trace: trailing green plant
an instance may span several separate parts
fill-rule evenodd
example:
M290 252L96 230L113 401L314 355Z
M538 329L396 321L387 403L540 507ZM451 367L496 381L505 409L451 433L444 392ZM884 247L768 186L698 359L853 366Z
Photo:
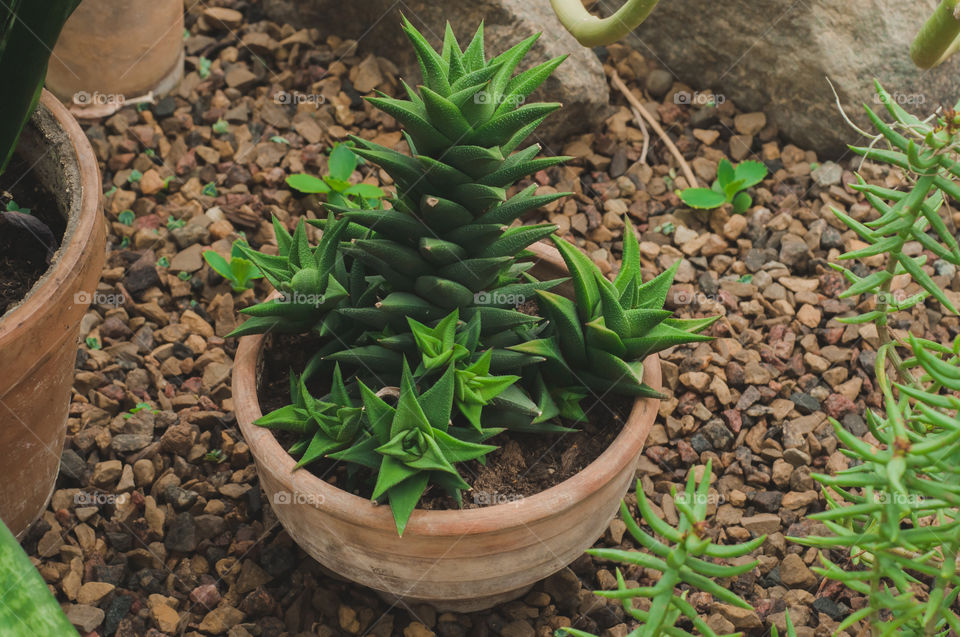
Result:
M759 548L766 539L765 534L742 544L717 545L707 533L707 515L712 462L708 461L700 481L696 481L694 467L690 470L684 492L678 494L675 487L670 490L680 517L677 527L670 526L654 512L638 480L636 491L638 513L653 533L648 533L633 519L625 502L621 502L621 513L628 531L638 544L649 552L615 549L591 549L587 553L599 559L627 565L633 565L657 572L660 577L654 586L629 588L619 568L616 572L617 590L595 591L596 595L621 601L625 612L640 624L630 637L690 636L694 634L676 624L682 621L691 625L697 633L706 637L717 637L715 633L699 615L687 598L691 589L710 593L720 602L749 609L750 605L732 591L716 582L715 578L732 578L753 570L758 565L757 561L731 565L717 564L712 560L740 558ZM556 636L593 637L590 633L570 628L561 628L556 631ZM638 597L650 600L648 611L635 607L634 602Z
M734 213L742 214L748 211L752 204L752 197L745 191L761 182L767 175L767 168L762 162L751 160L741 162L734 168L731 162L725 158L719 162L717 178L710 188L688 188L678 192L681 200L689 206L698 209L714 209L727 204L732 204Z
M592 395L654 396L655 392L643 384L642 358L668 347L707 339L699 334L713 319L679 321L662 309L674 271L643 284L636 236L628 229L622 270L613 284L572 245L554 237L569 266L577 306L548 291L565 280L541 281L532 275L530 245L553 234L555 225L517 225L523 214L563 197L564 193L536 195L536 183L507 196L519 180L565 161L564 157L537 158L541 146L522 143L559 104L526 103L526 99L564 59L559 57L516 74L516 70L538 36L533 36L488 61L481 27L463 50L448 25L441 50L435 51L406 19L403 26L420 62L425 84L415 89L402 82L406 99L377 96L369 101L400 122L411 156L357 137L353 152L391 175L396 193L373 206L363 201L327 201L328 218L301 220L292 235L276 218L277 255L261 254L242 244L239 248L281 295L241 311L250 317L232 335L264 333L310 334L319 340L302 373L291 375L291 405L267 415L259 424L298 434L290 451L303 466L327 457L346 463L349 477L378 500L388 500L401 533L423 491L432 483L460 502L462 490L469 488L455 465L481 459L495 447L485 442L505 429L543 434L571 431L568 422L586 419L582 401ZM320 379L334 377L336 388L315 402L308 390L329 391ZM323 232L315 248L307 238L308 223ZM350 176L356 164L338 167L341 177Z
M240 240L236 240L233 245L229 262L216 252L212 250L204 251L203 256L208 265L218 274L230 283L233 291L239 293L253 287L255 280L263 278L263 276L253 262L245 257L243 247L247 242Z
M960 455L960 345L960 338L948 346L910 335L903 341L890 328L890 314L906 311L931 298L956 316L955 305L925 269L926 256L910 256L904 246L914 241L946 263L960 264L960 250L943 217L947 199L960 200L960 188L954 180L960 173L957 155L960 128L951 111L922 121L902 110L877 82L877 94L894 121L887 124L867 106L867 114L879 133L868 147L852 147L859 155L902 171L907 190L900 191L868 184L861 178L855 189L862 192L879 217L863 223L836 209L834 214L868 245L842 255L843 260L883 257L886 266L864 276L836 265L851 284L841 297L865 295L875 301L866 313L838 320L847 323L874 323L880 336L874 375L883 400L883 412L866 411L866 421L874 440L860 440L831 419L842 452L854 460L851 467L832 476L813 474L823 488L827 509L810 517L823 522L832 536L791 538L795 542L822 549L820 574L866 597L868 603L841 622L839 631L865 619L874 635L945 635L960 632L960 618L955 611L960 582L956 559L960 543L960 482L956 468ZM892 293L894 278L908 276L922 291L905 299ZM830 559L829 550L843 551L843 560ZM888 148L875 148L883 140Z
M291 188L305 194L324 194L328 203L338 206L357 208L376 208L385 194L379 187L365 183L351 184L349 180L358 166L363 160L354 153L347 144L336 143L329 156L329 174L319 178L312 175L300 173L287 177L286 182Z

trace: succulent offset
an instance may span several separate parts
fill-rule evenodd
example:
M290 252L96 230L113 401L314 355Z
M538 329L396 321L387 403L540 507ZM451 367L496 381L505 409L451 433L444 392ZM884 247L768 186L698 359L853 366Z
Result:
M569 267L577 303L548 291L564 281L539 281L528 272L534 265L526 248L556 231L555 225L516 225L522 215L565 195L537 195L533 184L508 197L508 191L521 179L565 161L564 157L537 158L539 145L522 146L524 140L559 104L526 103L527 98L563 60L557 58L515 75L516 68L538 37L534 36L487 61L482 26L464 51L448 26L441 51L435 52L406 19L403 24L420 62L425 84L416 89L404 84L406 100L382 96L369 100L402 124L410 155L355 137L353 152L389 173L397 192L381 202L330 196L350 188L297 176L296 187L328 196L329 218L306 221L324 231L318 246L310 247L303 220L292 235L275 219L279 254L271 256L240 248L283 296L242 311L253 317L233 333L311 333L322 341L301 375L292 374L292 404L265 416L257 424L297 433L299 439L289 450L303 466L325 458L347 464L348 487L389 503L401 534L421 496L433 485L460 502L467 484L456 464L483 458L496 447L485 442L505 430L546 434L570 431L569 423L586 420L583 400L612 393L631 397L659 395L643 383L642 358L668 347L707 339L700 334L714 319L678 320L662 309L674 271L642 283L638 245L631 228L626 235L622 270L613 284L572 245L554 237ZM337 146L338 176L356 165L346 159L347 146ZM328 375L334 377L332 389L321 382Z

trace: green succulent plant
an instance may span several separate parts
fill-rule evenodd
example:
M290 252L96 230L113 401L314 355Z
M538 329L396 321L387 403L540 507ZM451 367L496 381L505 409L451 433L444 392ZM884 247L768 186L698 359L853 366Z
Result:
M583 386L598 392L612 392L626 395L656 397L661 395L643 382L643 359L648 355L679 344L710 340L709 336L699 334L719 318L677 319L663 307L679 261L659 276L646 283L642 282L638 242L628 219L625 225L622 266L614 282L608 281L593 262L573 245L556 237L552 238L572 275L575 298L569 299L548 291L538 290L540 306L554 327L550 336L511 346L511 350L543 357L546 361L542 368L546 378L558 386Z
M344 384L339 366L335 366L329 396L324 400L315 399L307 388L306 383L316 369L316 361L299 376L291 372L290 390L292 403L271 412L256 420L254 424L276 430L288 431L301 437L290 449L291 455L301 455L297 467L307 465L331 453L345 449L357 442L361 431L362 408L352 401Z
M497 447L481 444L483 440L499 433L500 429L483 430L478 437L451 427L450 416L455 393L454 368L451 364L434 385L420 393L409 367L404 360L399 397L396 407L390 405L364 384L358 381L370 435L362 442L342 451L329 454L331 458L347 461L376 471L376 480L372 495L373 499L387 498L396 522L398 533L402 535L408 520L428 484L436 484L462 504L462 490L470 488L453 465L459 463L482 458Z
M278 245L278 255L270 255L255 251L245 244L236 244L240 252L261 271L264 277L281 293L281 297L241 310L242 313L252 317L234 330L230 336L265 333L314 333L322 337L332 337L335 342L331 350L342 348L342 343L357 337L357 331L340 315L330 311L342 304L354 306L373 305L380 289L380 278L366 276L362 265L344 256L340 248L340 238L347 228L347 220L331 222L316 248L311 247L307 239L305 222L301 219L292 236L275 217L273 222Z
M712 462L708 461L702 477L697 485L694 469L690 470L684 493L677 494L675 487L671 491L680 519L676 528L663 521L652 509L639 481L636 490L638 510L643 520L665 543L643 530L631 516L625 503L621 503L621 514L630 534L648 553L615 549L590 549L588 553L602 560L634 565L661 573L655 586L628 588L619 568L616 573L618 588L612 591L595 591L596 595L622 601L624 611L641 624L631 635L638 637L658 637L665 634L674 637L692 637L692 633L676 626L681 617L689 620L701 636L713 637L717 636L687 600L688 589L677 595L677 589L680 585L709 593L723 603L749 609L751 605L712 579L734 577L753 570L758 564L757 560L732 566L717 564L710 559L730 559L742 557L759 548L766 539L765 534L742 544L718 545L706 534L706 516L710 497L708 493ZM593 637L590 633L570 628L562 628L556 631L557 636ZM634 598L647 598L652 602L648 611L633 606Z
M489 60L485 57L482 25L466 49L461 48L448 25L441 51L434 51L406 19L403 25L420 61L425 83L416 91L403 83L407 99L378 96L370 101L402 124L411 156L355 137L355 153L390 174L397 192L377 208L328 201L329 217L300 222L292 235L276 219L277 255L241 249L283 297L242 310L251 317L232 334L311 333L322 340L300 376L291 375L292 404L266 416L258 423L299 434L290 452L303 466L325 457L346 463L350 480L365 481L373 499L389 501L400 534L424 491L432 484L461 502L461 490L469 488L456 464L482 458L496 447L485 442L504 430L542 433L572 432L564 420L585 420L581 400L610 390L633 397L657 395L642 383L642 358L663 348L707 339L699 334L713 319L679 321L662 309L673 271L643 284L636 237L628 230L622 272L612 284L574 246L554 237L570 269L577 301L567 301L549 291L563 280L540 281L530 274L529 246L554 232L554 225L512 226L522 215L565 195L536 195L534 184L507 198L507 191L520 179L564 161L563 157L537 158L539 145L522 147L522 142L557 105L523 103L562 61L562 57L514 74L537 35ZM316 401L309 392L330 369L334 378L330 393ZM307 240L307 223L319 227L323 236L314 248ZM532 301L537 299L546 318L538 315Z
M423 322L440 319L454 308L461 308L464 320L481 313L485 330L506 330L529 322L529 318L503 304L478 304L478 294L496 292L516 293L518 284L530 293L541 284L521 276L531 265L516 262L527 246L551 234L556 228L549 224L507 228L524 213L561 198L565 193L535 195L535 184L508 199L507 190L523 177L565 161L565 157L535 158L541 149L537 143L514 152L544 118L561 106L556 103L523 103L563 60L562 56L514 76L515 70L538 36L533 36L490 60L485 58L482 25L465 51L461 49L448 24L441 52L437 53L405 18L404 30L413 45L423 73L424 83L417 91L403 83L407 98L375 97L368 100L403 125L412 157L357 137L355 153L384 169L398 186L389 210L337 210L352 222L352 245L344 251L384 278L392 290L379 307L390 318L402 320L409 316Z

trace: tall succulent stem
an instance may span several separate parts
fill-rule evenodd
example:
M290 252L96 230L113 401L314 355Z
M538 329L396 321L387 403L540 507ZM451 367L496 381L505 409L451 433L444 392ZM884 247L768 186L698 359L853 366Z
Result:
M626 36L641 24L655 8L659 0L629 0L613 15L603 19L591 15L583 6L581 0L550 0L553 8L564 27L584 46L592 47L610 44Z
M937 66L960 48L960 0L943 0L932 16L924 23L913 42L910 51L913 62L922 68L931 68Z

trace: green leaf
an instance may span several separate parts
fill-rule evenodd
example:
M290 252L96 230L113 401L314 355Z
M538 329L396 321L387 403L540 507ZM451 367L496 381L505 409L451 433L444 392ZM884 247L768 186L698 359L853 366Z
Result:
M348 181L351 176L356 169L358 158L346 144L340 143L336 143L329 157L328 167L330 176L337 180Z
M426 488L428 477L427 473L421 472L398 484L389 490L388 494L390 507L397 527L398 535L402 536L411 515Z
M759 161L751 160L744 161L737 165L734 176L734 180L743 182L739 189L746 189L755 186L765 179L768 171L766 165Z
M293 189L303 193L311 194L318 193L325 194L330 192L330 188L325 181L311 175L303 174L297 174L286 177L286 183Z
M680 192L680 197L683 202L692 208L701 209L712 209L720 207L727 201L724 194L716 192L710 189L702 188L688 188Z
M377 186L370 184L361 183L359 184L351 185L343 191L345 194L358 196L367 199L377 199L385 197L385 193Z

